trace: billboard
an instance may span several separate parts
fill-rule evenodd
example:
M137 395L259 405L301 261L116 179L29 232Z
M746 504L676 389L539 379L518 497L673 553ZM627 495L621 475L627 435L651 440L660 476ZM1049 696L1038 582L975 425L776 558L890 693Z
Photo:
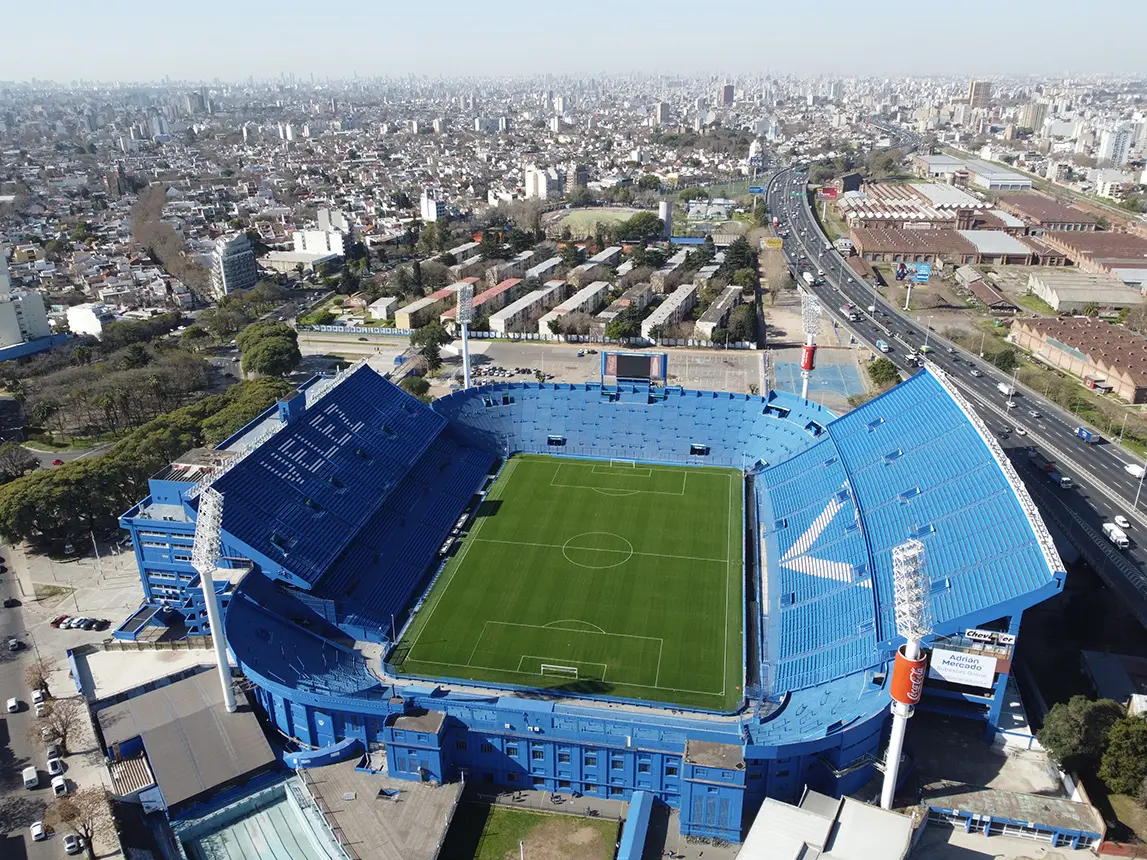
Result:
M765 188L761 186L749 186L748 193L752 195L761 195L765 194Z
M762 249L766 248L769 249L778 250L783 248L783 239L774 237L761 238L761 245Z
M917 263L915 266L915 283L927 283L930 279L932 267L930 263Z
M836 188L830 187L822 187L817 192L817 198L821 200L831 200L836 201L838 193Z
M993 687L997 661L995 656L968 653L937 648L933 650L928 672L929 677L958 684L988 689Z
M613 376L619 379L644 380L664 380L666 376L666 367L667 353L623 353L606 351L602 355L602 376Z

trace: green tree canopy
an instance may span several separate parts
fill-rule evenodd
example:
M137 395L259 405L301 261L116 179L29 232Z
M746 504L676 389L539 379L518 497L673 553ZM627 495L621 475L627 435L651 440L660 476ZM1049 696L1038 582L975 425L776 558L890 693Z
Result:
M664 222L655 213L648 211L643 211L637 213L617 226L617 234L620 239L631 241L637 241L649 238L662 236L664 231Z
M1073 696L1068 702L1055 704L1045 718L1043 725L1037 735L1039 742L1048 751L1049 757L1064 769L1073 771L1097 765L1103 753L1109 729L1123 716L1123 708L1116 702L1109 699L1091 700L1083 696Z
M882 357L868 364L868 373L873 383L881 387L887 387L896 384L900 382L900 375L894 363L887 358Z
M1015 350L1011 348L1005 348L990 356L990 360L997 368L1006 373L1014 371L1019 365L1018 357Z
M263 376L282 377L291 372L301 362L301 353L297 344L297 338L273 337L260 340L248 351L243 354L242 366L245 373L257 373Z
M1147 776L1147 721L1141 716L1129 716L1116 720L1108 732L1106 748L1102 755L1098 774L1111 791L1134 796Z
M401 380L400 385L402 389L415 396L424 395L429 391L430 384L424 377L415 375L407 375Z
M622 310L606 327L606 337L613 339L618 339L628 337L634 337L640 334L640 326L641 314L635 305L630 305Z
M645 174L638 179L637 186L640 190L647 191L657 191L661 185L661 181L656 175L650 174Z
M746 267L735 270L732 276L732 284L736 286L742 287L742 289L749 289L753 287L757 284L757 272L752 268Z

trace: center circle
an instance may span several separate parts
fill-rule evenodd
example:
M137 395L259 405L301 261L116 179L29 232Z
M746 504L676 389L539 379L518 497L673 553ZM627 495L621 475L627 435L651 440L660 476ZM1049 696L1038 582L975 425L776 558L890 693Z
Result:
M588 569L609 569L622 565L634 555L633 545L625 538L612 532L598 531L591 531L571 537L562 546L563 555L571 564Z

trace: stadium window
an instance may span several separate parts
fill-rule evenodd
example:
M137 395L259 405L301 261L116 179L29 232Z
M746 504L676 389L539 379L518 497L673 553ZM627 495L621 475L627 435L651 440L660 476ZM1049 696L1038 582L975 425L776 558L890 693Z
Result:
M533 760L544 760L545 756L545 750L537 748L532 750L531 754Z
M668 764L665 769L665 774L668 776L678 776L678 766L675 764Z
M513 745L507 745L505 750L506 755L512 757L516 758L518 754L518 750L517 746Z
M571 763L571 754L568 752L559 752L557 759L558 763L564 763L566 764Z
M638 765L638 773L651 773L651 767L648 762L640 762Z
M533 787L536 789L545 789L545 781L544 777L534 777L532 781Z
M514 783L518 782L518 774L510 772L512 773L507 773L507 782Z
M488 743L482 743L480 746L481 753L485 754L489 754L493 752L493 746Z
M467 744L465 740L457 740L456 743L456 750L463 751L467 750Z
M559 780L557 786L559 790L563 789L567 789L567 790L571 788L571 782L568 780Z
M621 786L610 786L609 791L610 796L620 796L624 794L624 788Z
M782 770L775 771L775 777L779 778L788 777L790 773L790 769L786 769Z
M585 755L585 759L584 763L586 767L596 767L597 763L597 757L595 753L588 753Z
M611 770L617 771L624 769L624 764L623 759L615 758L611 760Z
M599 790L597 784L593 783L586 783L584 787L584 793L595 793Z
M706 445L695 444L691 444L689 452L690 456L708 456L710 453L710 447Z
M562 436L551 435L547 437L547 446L554 447L564 447L566 444L566 439Z

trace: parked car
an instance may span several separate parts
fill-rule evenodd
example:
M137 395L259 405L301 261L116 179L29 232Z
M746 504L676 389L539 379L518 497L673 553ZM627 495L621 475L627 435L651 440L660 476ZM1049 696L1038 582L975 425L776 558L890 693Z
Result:
M50 624L52 627L59 628L63 623L67 621L69 617L67 614L58 616L51 621Z
M94 619L89 618L84 620L80 627L85 631L93 630L98 622Z
M43 821L39 820L31 823L30 830L32 841L43 841L46 837L46 833Z
M64 461L62 459L56 458L57 459L53 459L52 464L54 466L59 466L64 465Z
M71 834L67 834L64 838L64 850L67 855L75 855L80 853L83 849L83 839L77 835Z
M58 757L48 758L46 766L48 773L53 777L62 775L64 768L62 760Z
M36 689L31 691L31 700L33 704L40 704L45 702L45 696L42 690Z
M19 606L20 602L18 598L12 597L4 598L3 605L6 608L13 608ZM5 570L0 566L0 573Z
M69 793L69 788L66 779L62 776L55 776L51 781L51 785L54 796L62 796Z
M22 642L18 639L14 638L9 638L8 640L7 647L9 652L15 652L19 651L22 646Z
M96 622L95 629L99 631L103 631L109 628L111 622L107 619L101 619Z
M49 710L47 704L44 702L39 702L34 705L34 709L36 717L43 717L47 715Z
M6 704L7 712L12 713L18 712L20 708L20 704L17 698L13 697L8 699Z

